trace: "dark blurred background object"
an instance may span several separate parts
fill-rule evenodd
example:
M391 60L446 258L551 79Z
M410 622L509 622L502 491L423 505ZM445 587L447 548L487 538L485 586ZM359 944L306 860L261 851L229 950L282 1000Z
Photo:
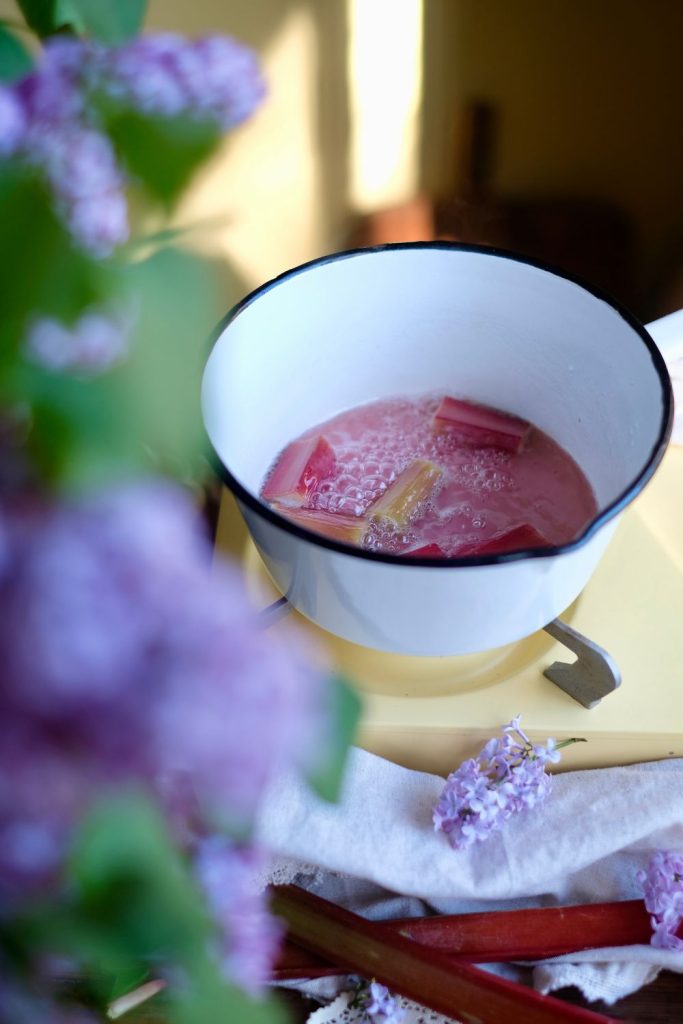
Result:
M611 292L647 320L683 303L682 286L675 283L683 274L683 84L677 70L679 40L683 37L683 4L660 0L645 5L636 0L580 0L570 5L558 0L429 0L424 5L424 61L422 115L421 205L428 205L433 216L423 215L424 237L431 221L434 236L511 248L574 273ZM371 212L351 237L374 241L399 240L400 206L388 211ZM415 238L415 198L404 205L405 238Z

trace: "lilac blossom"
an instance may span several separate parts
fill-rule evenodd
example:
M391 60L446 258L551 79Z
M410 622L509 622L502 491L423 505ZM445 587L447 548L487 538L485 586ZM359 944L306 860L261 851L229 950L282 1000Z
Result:
M533 745L521 728L519 715L503 728L503 737L490 739L476 758L467 760L454 772L449 775L439 799L433 809L433 823L436 831L444 831L453 849L463 849L475 842L486 839L492 832L498 830L514 814L526 808L532 808L547 796L551 787L551 777L545 770L548 762L559 762L560 756L555 740L549 739L545 746Z
M57 37L46 41L38 67L14 85L14 91L23 106L28 122L36 135L41 131L48 132L56 130L59 126L81 124L85 117L86 96L83 86L83 80L93 52L93 44L70 37Z
M265 96L265 84L253 52L230 37L206 36L192 45L192 54L201 70L200 74L190 76L187 83L190 102L197 111L215 119L223 130L231 129L249 117Z
M374 1024L397 1024L403 1019L405 1012L400 1006L397 998L391 994L385 986L373 980L368 986L366 991L362 992L357 1001L359 1005L363 1010L366 1019Z
M222 931L216 952L225 976L256 997L263 992L271 968L279 949L284 928L268 913L265 889L259 882L265 870L265 856L255 848L235 846L222 836L213 836L199 842L194 862L194 870L213 916Z
M38 726L10 714L3 707L0 724L0 904L7 908L28 892L46 888L53 883L61 866L71 827L77 815L85 807L85 786L76 757L69 760L56 748L55 741Z
M14 153L21 141L25 127L25 117L23 109L19 101L10 89L0 85L0 156L6 157Z
M263 98L265 87L255 54L251 50L230 37L208 36L192 42L172 33L142 36L123 47L109 51L103 65L102 88L111 95L130 103L142 112L164 116L188 115L205 117L216 122L222 130L229 130L250 116Z
M72 234L82 247L99 257L105 257L127 240L129 232L127 206L123 192L124 178L118 166L112 145L107 136L96 130L72 122L46 129L32 126L26 134L25 159L44 173L54 195L57 209Z
M646 908L651 915L653 933L651 944L659 948L683 951L683 939L677 935L683 921L683 855L673 851L656 851L652 857L646 870L638 872L637 880L642 889Z
M210 36L192 42L170 33L142 37L111 50L93 42L61 37L47 42L39 66L10 89L0 89L0 155L15 154L44 174L54 196L56 207L78 244L97 257L105 257L129 238L128 211L124 190L127 180L90 99L101 92L143 113L172 118L179 115L209 119L223 132L234 127L252 113L264 95L264 84L254 52L229 37Z
M74 325L68 326L52 318L39 318L29 325L25 348L28 358L50 371L73 371L88 375L94 375L106 371L124 359L129 349L131 327L130 318L104 310L92 309L82 314Z
M11 850L30 842L36 869L25 873L41 881L59 858L68 826L98 788L131 778L163 784L162 795L177 809L187 791L196 799L196 815L210 821L249 823L262 790L279 772L316 754L315 739L325 715L323 677L296 648L262 630L247 602L241 578L231 567L211 567L212 550L190 501L170 485L147 482L56 506L4 510L10 552L0 577L0 663L3 667L3 687L0 693L0 736L4 753L0 771L10 785L0 791L0 835L13 836Z

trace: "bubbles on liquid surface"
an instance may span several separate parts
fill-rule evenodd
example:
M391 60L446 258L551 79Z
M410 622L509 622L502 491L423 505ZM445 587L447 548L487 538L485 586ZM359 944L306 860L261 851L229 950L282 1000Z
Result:
M434 542L450 557L465 545L485 540L527 521L553 544L575 536L597 509L588 482L569 455L542 432L534 429L524 452L518 456L499 449L470 447L454 430L434 433L431 421L442 396L429 395L416 398L395 397L352 409L306 432L310 434L324 433L335 451L336 469L330 478L317 482L306 502L311 508L361 518L392 486L403 471L418 458L434 461L444 473L438 486L416 512L407 528L398 530L386 521L369 523L362 544L365 549L396 553Z

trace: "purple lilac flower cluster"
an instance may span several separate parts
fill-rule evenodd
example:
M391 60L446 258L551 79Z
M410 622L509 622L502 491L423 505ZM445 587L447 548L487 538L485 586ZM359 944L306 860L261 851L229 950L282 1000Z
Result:
M96 309L89 309L79 317L75 324L68 326L52 318L39 318L29 325L24 351L31 360L52 371L71 371L90 376L106 371L124 359L128 352L131 329L130 319L119 312Z
M468 759L454 772L449 775L439 799L433 809L433 823L436 831L444 831L453 849L462 849L487 838L515 813L534 806L546 797L551 787L551 778L545 769L548 762L559 762L560 756L554 740L549 739L545 746L533 744L522 730L519 715L503 728L503 738L492 738L475 759Z
M223 936L217 955L227 978L239 978L241 986L251 994L258 995L263 989L280 944L284 928L268 913L265 889L262 880L265 876L267 864L263 853L257 849L236 847L220 836L213 836L198 843L195 859L195 871L214 918L222 926Z
M376 981L372 981L367 988L360 995L357 1000L358 1005L362 1008L366 1019L373 1024L399 1024L406 1012L400 1006L397 998L391 994L387 988Z
M679 934L683 920L683 855L673 851L657 851L652 857L646 870L638 872L637 880L642 889L646 908L652 916L651 921L653 930L652 945L664 949L683 951L683 938Z
M0 504L0 662L4 669L0 699L0 898L6 905L52 883L59 871L73 823L102 789L128 779L145 781L162 795L178 838L196 853L197 869L227 935L220 959L255 988L273 951L274 933L248 883L258 855L231 847L226 840L201 840L216 820L246 827L264 789L281 771L315 756L326 713L324 679L297 647L263 632L250 609L237 571L211 564L211 549L189 500L171 485L147 482L70 503L46 506L26 498Z
M128 238L128 213L124 194L125 176L118 164L111 142L102 130L90 99L97 91L122 100L141 112L163 116L185 115L212 120L222 130L228 130L248 117L264 96L264 85L254 53L230 37L211 36L191 42L177 35L165 34L139 38L121 47L109 49L93 42L61 37L47 42L37 69L10 88L0 87L0 156L20 158L43 173L53 193L57 209L78 243L97 257L107 256Z

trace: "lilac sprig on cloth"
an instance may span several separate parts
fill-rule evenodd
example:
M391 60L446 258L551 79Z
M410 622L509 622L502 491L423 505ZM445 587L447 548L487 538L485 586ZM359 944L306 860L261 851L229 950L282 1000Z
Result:
M546 771L547 763L557 763L560 759L559 749L578 740L570 739L558 744L549 738L545 746L533 744L520 725L520 716L516 716L503 730L502 738L495 737L488 741L476 758L464 761L458 769L449 775L439 799L433 809L434 831L444 831L453 849L463 849L488 837L502 826L515 813L533 807L546 798L551 788L551 777Z
M661 949L683 950L683 941L677 934L683 921L683 855L673 851L661 850L653 855L646 870L637 873L637 880L643 890L645 906L651 915L653 934L650 944Z
M364 1014L362 1019L370 1024L398 1024L405 1017L405 1011L399 1004L397 997L393 996L385 986L373 980L369 983L362 982L349 1006L356 1008Z

